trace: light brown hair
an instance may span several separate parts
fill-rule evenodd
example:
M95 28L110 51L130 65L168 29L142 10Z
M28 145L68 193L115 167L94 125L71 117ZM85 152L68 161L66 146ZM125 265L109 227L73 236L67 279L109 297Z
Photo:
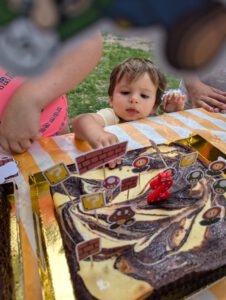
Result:
M131 82L136 80L147 72L151 80L156 87L157 88L155 108L160 104L162 96L166 88L167 83L166 79L164 75L151 60L142 58L129 58L116 66L112 71L110 77L110 82L108 90L108 95L112 97L116 84L126 75L130 83Z

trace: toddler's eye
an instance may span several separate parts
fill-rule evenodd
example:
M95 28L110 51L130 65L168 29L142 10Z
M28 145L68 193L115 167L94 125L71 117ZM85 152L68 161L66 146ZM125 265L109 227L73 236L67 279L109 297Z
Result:
M144 99L148 99L150 97L148 95L142 94L141 93L141 97Z
M124 95L128 95L129 93L129 91L121 91L121 94Z

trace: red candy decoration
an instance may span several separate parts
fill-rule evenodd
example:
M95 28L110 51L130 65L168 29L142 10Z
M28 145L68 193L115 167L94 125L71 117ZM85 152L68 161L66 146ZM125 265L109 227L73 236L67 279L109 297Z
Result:
M154 202L168 198L170 196L170 192L169 190L173 183L173 175L171 170L168 170L158 174L150 183L150 187L153 191L153 192L149 194L147 199L148 203L149 204L154 203Z

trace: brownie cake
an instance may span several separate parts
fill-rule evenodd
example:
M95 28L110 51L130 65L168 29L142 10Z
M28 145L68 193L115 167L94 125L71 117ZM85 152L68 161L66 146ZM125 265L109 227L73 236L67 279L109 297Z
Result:
M188 173L194 170L201 170L204 174L208 166L198 158L193 166L184 168L180 167L180 161L182 156L192 151L187 147L180 144L173 143L169 145L160 145L159 149L166 164L171 167L175 168L174 181L168 198L151 204L147 204L147 197L150 193L149 184L154 177L165 169L165 165L158 153L151 147L142 148L127 152L123 160L122 168L111 170L106 170L106 177L112 175L124 178L136 175L132 172L133 162L138 156L146 156L150 157L148 170L140 174L140 183L134 188L129 191L129 199L127 199L127 191L122 192L113 199L107 198L107 206L97 210L98 221L93 211L84 211L79 199L81 194L94 193L102 190L103 170L100 169L86 173L82 177L72 176L64 183L73 201L71 201L59 185L51 189L56 209L56 213L60 228L74 288L75 298L79 300L102 299L110 300L165 299L180 299L193 293L222 277L226 275L226 220L225 213L226 203L224 195L214 194L211 188L212 182L219 177L204 177L195 185L190 185L185 179ZM88 258L78 262L76 255L76 243L100 237L101 245L101 251L93 256L93 265ZM135 221L129 226L122 225L116 229L112 229L109 217L117 209L128 204L135 213L133 217Z
M1 255L0 258L0 300L9 300L14 298L13 287L13 273L11 263L10 230L10 204L8 200L6 195L8 194L9 184L1 185L0 186L0 237L1 235L0 250Z

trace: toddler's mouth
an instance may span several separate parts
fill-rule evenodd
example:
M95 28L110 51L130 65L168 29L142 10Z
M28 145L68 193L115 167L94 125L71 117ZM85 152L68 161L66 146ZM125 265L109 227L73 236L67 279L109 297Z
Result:
M139 110L138 112L137 110L133 108L130 108L126 109L126 112L131 116L133 116L139 114Z

